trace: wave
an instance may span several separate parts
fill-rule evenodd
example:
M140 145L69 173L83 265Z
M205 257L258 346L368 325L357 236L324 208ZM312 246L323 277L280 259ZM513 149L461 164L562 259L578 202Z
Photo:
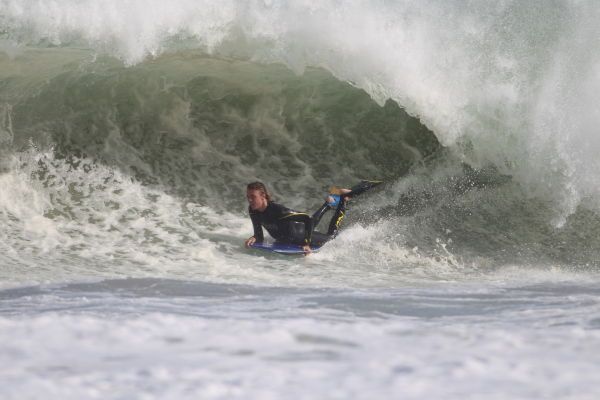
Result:
M78 276L101 274L116 276L142 274L146 270L161 274L212 275L206 269L216 268L215 276L220 276L223 267L232 265L227 256L239 247L248 224L244 194L246 183L259 178L269 182L276 196L285 203L303 209L319 206L329 184L352 183L362 177L381 177L393 180L407 172L411 166L432 156L440 146L431 132L392 101L381 108L363 91L338 80L322 69L309 69L300 77L281 65L261 65L244 61L210 58L194 52L183 52L128 67L112 58L92 58L90 51L69 49L31 49L19 58L5 63L18 69L31 68L34 72L17 77L4 68L2 101L5 106L3 129L9 144L3 158L7 191L0 205L3 219L10 232L5 242L5 263L13 265L5 279L21 278L15 271L26 265L36 265L51 252L59 252L54 266L36 277L57 276L66 268ZM197 265L197 272L188 272L190 262Z
M339 81L321 69L309 69L300 78L281 65L259 65L247 62L210 58L189 52L165 57L133 67L125 67L110 59L89 61L87 52L44 51L32 55L42 70L32 77L5 79L6 85L2 98L5 105L5 131L15 149L27 148L31 142L42 148L52 148L55 155L65 158L90 157L121 169L143 183L161 185L172 193L205 203L216 199L225 206L239 206L246 182L260 178L274 183L275 194L297 192L321 196L324 187L337 181L354 181L362 177L394 178L405 174L411 165L431 155L439 146L433 134L393 102L381 108L363 91Z
M5 227L3 264L11 266L4 279L20 281L19 269L37 264L60 248L51 268L30 274L31 279L77 276L157 274L248 281L243 265L251 263L254 277L277 280L259 263L237 248L248 231L243 192L246 182L258 179L268 182L281 202L299 209L316 208L329 184L351 184L362 177L386 179L386 189L355 205L338 247L314 258L316 263L334 264L342 282L381 267L401 281L422 273L428 279L506 265L598 267L598 173L595 103L599 84L589 38L594 37L596 8L585 3L541 5L506 2L468 7L459 2L293 2L173 2L0 1L0 156L5 192L0 201L2 221ZM370 284L389 284L390 276L384 273ZM354 265L350 272L338 270L341 265Z
M19 44L82 45L122 58L128 64L140 63L145 57L185 48L199 48L206 52L263 62L282 62L297 72L311 66L323 67L339 78L362 88L380 103L391 97L432 130L443 145L453 148L474 166L492 163L503 172L514 176L531 195L553 199L555 212L554 223L560 225L580 204L597 209L599 196L597 178L600 166L595 157L600 143L595 139L598 122L593 106L598 100L597 55L593 48L599 29L595 23L600 8L588 2L532 4L510 1L497 2L495 6L436 1L416 2L354 1L342 4L338 2L227 1L218 3L180 0L174 2L152 1L148 2L84 1L56 0L47 2L4 0L1 24L5 39Z

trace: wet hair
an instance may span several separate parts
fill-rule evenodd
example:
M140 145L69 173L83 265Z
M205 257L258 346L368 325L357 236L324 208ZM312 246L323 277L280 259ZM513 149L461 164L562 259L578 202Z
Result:
M255 190L259 191L263 193L268 202L272 202L272 198L265 185L261 182L256 181L258 182L253 182L248 184L247 186L247 190Z

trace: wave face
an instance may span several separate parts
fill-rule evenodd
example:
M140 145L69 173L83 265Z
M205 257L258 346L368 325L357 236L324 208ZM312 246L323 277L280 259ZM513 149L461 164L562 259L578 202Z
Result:
M596 105L600 82L594 48L598 8L582 2L539 5L505 1L492 6L451 2L274 2L130 1L0 1L0 7L0 136L3 190L1 200L3 282L58 280L86 276L183 276L231 282L312 282L316 279L288 269L296 261L263 259L239 248L241 240L251 234L244 203L244 184L257 178L270 184L277 198L289 206L308 210L318 206L329 184L351 184L362 177L386 179L387 186L367 200L356 202L338 244L308 261L321 266L320 284L386 285L413 280L455 278L508 265L597 269L600 195Z

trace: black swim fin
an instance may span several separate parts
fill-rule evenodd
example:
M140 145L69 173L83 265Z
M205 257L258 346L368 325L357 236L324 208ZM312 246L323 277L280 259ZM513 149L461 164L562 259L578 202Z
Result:
M356 196L361 194L383 183L383 181L369 180L362 180L361 182L351 188L349 193L342 194L342 197L347 197Z

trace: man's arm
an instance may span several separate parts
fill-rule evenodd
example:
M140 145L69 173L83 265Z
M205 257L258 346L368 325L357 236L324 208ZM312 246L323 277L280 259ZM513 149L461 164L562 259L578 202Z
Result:
M257 215L252 213L250 215L252 221L254 233L255 242L262 243L264 240L262 226Z

